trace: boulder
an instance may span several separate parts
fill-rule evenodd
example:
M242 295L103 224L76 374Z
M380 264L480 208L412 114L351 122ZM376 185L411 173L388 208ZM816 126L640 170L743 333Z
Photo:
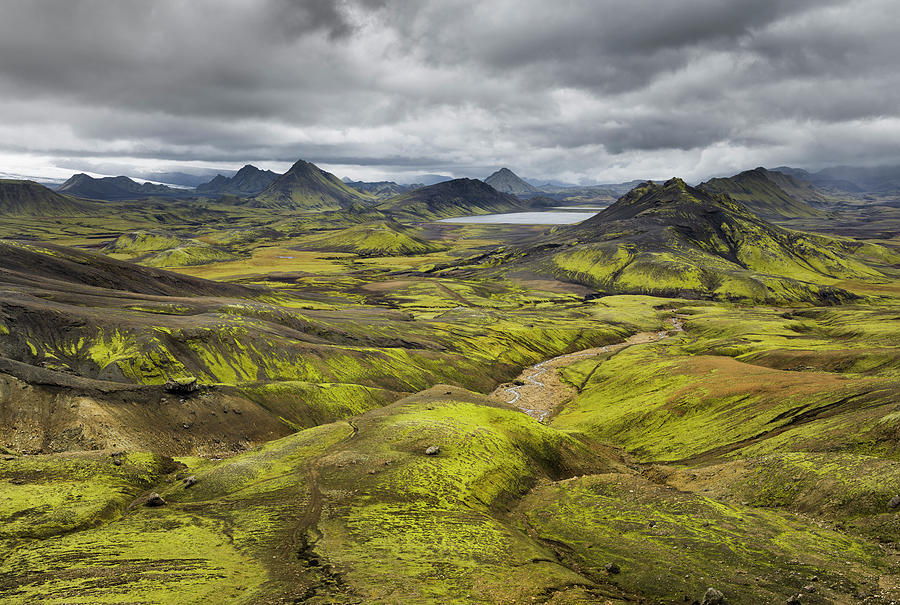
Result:
M165 391L173 394L184 395L188 395L197 392L200 388L196 377L190 376L192 377L183 377L171 379L165 383L164 387Z
M606 571L610 574L614 575L620 573L620 567L615 563L609 563L605 565L605 567Z
M425 449L425 454L431 456L435 456L439 454L440 452L440 447L435 445L430 446Z
M166 502L158 493L154 492L155 493L151 493L146 502L146 506L153 507L164 506Z
M701 605L724 605L725 602L723 593L714 588L710 587L705 593L701 602Z
M888 502L888 506L891 508L897 508L900 504L900 495L895 495L895 496L891 498Z

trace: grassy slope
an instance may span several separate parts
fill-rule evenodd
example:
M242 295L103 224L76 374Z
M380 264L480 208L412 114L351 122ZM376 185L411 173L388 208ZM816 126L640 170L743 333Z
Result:
M553 595L553 603L626 602L639 596L660 601L699 596L712 583L736 602L771 602L801 590L815 574L820 592L809 602L841 601L892 577L888 558L869 540L820 527L792 513L728 503L655 484L571 435L458 389L439 387L347 421L309 429L221 462L198 462L175 477L195 476L194 487L163 481L156 487L169 504L157 509L135 506L115 523L65 533L53 541L7 541L0 592L9 603L129 601L200 603L215 593L222 603L274 603L297 599L311 603L471 603L523 603ZM13 489L8 507L22 506L27 493ZM609 575L603 567L615 561L622 573ZM429 445L441 446L439 456L424 455ZM98 494L84 495L92 505Z
M195 239L182 237L166 232L137 231L123 234L104 248L104 252L115 258L137 262L147 266L165 268L199 265L232 260L239 258L235 254Z

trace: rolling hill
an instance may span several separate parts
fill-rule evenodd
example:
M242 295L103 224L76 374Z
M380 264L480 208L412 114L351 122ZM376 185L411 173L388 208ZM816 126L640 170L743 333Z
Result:
M499 192L483 181L463 178L439 183L425 187L389 199L376 206L379 211L392 215L429 220L460 216L520 211L527 208L526 203L512 195Z
M351 188L334 175L320 169L313 164L300 159L287 172L277 178L264 190L255 196L248 202L250 206L312 211L335 210L348 208L359 203L372 203L374 197Z
M859 259L861 251L893 259L896 255L883 248L869 244L788 230L763 221L739 201L689 186L677 177L660 186L649 182L631 191L605 210L575 226L558 229L547 243L525 250L521 257L512 259L508 269L551 275L585 285L604 293L636 293L777 303L803 301L827 304L854 299L850 293L832 285L842 279L882 280L885 276Z
M87 202L73 199L55 192L48 188L33 181L0 179L0 215L11 216L38 217L60 216L64 217L97 214L100 209L97 205Z
M824 212L809 205L809 202L824 200L823 196L811 186L803 184L792 177L781 173L773 173L761 167L726 178L714 178L698 186L710 194L726 194L733 199L741 201L746 207L761 217L774 220L819 217L825 217ZM791 191L786 190L782 185Z
M425 241L420 237L417 229L405 226L393 220L366 223L314 236L307 239L298 248L305 249L343 251L355 253L361 256L403 256L433 252L443 249L442 246Z
M219 261L233 260L239 257L228 251L196 239L161 230L139 231L124 233L104 247L103 251L114 258L139 263L144 266L157 267L180 267L206 264Z

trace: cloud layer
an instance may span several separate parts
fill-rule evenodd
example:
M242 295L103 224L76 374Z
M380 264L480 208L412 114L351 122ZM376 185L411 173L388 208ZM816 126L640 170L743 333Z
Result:
M193 1L7 0L0 14L0 158L23 169L108 165L176 169L194 166L236 167L248 161L279 170L301 157L357 178L402 177L427 172L483 177L504 164L526 176L588 182L679 176L696 179L757 166L900 163L899 37L900 4L892 0L758 0L753 2L586 0L552 3L541 0L197 0Z

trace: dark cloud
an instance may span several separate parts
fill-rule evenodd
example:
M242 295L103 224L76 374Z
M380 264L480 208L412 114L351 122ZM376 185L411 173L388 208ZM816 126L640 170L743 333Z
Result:
M892 31L900 18L900 5L893 0L758 0L754 2L587 0L553 3L540 0L220 0L119 0L6 0L0 22L0 160L40 163L103 165L202 162L238 166L248 160L287 163L299 157L372 176L424 170L481 176L504 164L532 177L586 180L672 176L700 177L756 165L900 162L897 146L900 38Z

